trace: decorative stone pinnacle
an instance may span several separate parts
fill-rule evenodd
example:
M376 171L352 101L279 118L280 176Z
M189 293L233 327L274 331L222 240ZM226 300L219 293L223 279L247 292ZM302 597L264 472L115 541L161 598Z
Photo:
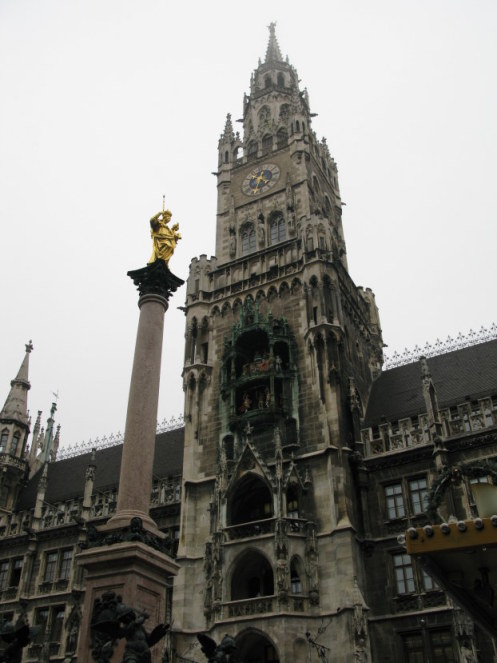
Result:
M31 352L34 348L31 338L28 343L28 344L25 345L25 348L27 353L31 353Z

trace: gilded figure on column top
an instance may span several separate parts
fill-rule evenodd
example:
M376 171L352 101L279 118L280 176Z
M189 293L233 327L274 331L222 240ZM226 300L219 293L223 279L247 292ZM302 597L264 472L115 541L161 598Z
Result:
M148 264L150 264L160 259L164 260L167 265L181 236L179 232L179 224L175 223L170 228L169 225L172 215L171 210L163 210L150 219L151 233L153 244L153 252Z

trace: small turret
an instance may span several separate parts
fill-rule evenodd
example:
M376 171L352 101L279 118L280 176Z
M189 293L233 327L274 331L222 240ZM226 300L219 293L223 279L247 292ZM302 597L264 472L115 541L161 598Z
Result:
M3 407L0 413L1 436L2 440L0 444L4 451L14 432L14 428L20 428L24 431L23 442L24 442L29 431L29 413L27 407L27 393L31 386L28 379L29 367L29 356L33 348L32 342L26 344L26 353L18 372L16 378L11 381L11 389ZM8 441L5 437L5 429L4 425L11 428Z
M35 506L33 515L32 528L35 530L39 530L41 526L41 522L43 511L43 506L45 502L45 498L48 481L48 463L45 463L40 478L38 485Z
M18 493L28 465L24 459L24 453L30 428L30 419L27 407L27 393L30 389L29 376L29 356L33 348L32 342L26 343L26 352L16 377L11 382L11 388L0 414L0 509L9 511L14 508Z
M437 393L426 358L424 356L420 357L421 371L421 377L423 389L423 395L428 416L428 420L433 439L436 441L443 437L443 430L438 403Z
M55 425L54 415L57 409L56 403L53 402L51 408L49 417L47 421L46 429L42 428L40 429L41 411L39 411L33 435L29 457L29 464L30 468L29 475L31 479L39 470L42 465L48 462L55 462L60 442L60 425L58 425L54 434L54 423ZM40 432L36 435L39 430Z

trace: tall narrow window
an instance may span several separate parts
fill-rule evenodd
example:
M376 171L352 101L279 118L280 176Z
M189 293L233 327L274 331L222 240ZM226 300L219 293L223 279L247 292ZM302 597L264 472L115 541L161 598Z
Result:
M409 480L409 489L412 511L415 514L419 514L425 511L427 506L428 496L427 482L425 478L418 479Z
M302 585L300 577L295 560L292 560L290 568L291 584L291 594L302 594Z
M252 141L248 144L247 153L247 159L252 160L256 158L258 149L258 146L256 141Z
M286 239L286 224L284 219L282 216L278 216L272 219L270 223L271 243L273 245L283 241Z
M46 562L44 578L44 582L53 582L55 579L57 564L58 556L58 552L51 552L46 554Z
M1 432L0 437L0 453L5 453L6 448L8 439L8 431L5 430Z
M273 136L271 135L265 135L262 140L262 148L263 154L267 154L272 151L273 143Z
M19 445L20 437L18 433L17 433L13 436L11 444L10 453L12 456L16 456Z
M405 510L401 484L393 484L395 485L385 486L385 493L386 503L388 518L391 519L400 518L405 516Z
M14 560L10 580L10 587L18 587L20 583L23 565L23 558L18 558Z
M298 490L296 485L293 484L288 487L287 493L287 514L289 518L295 518L295 519L299 517L299 511Z
M64 614L65 610L63 606L53 608L52 614L52 618L50 632L50 642L60 642L61 640L62 630L64 618Z
M286 146L288 142L288 133L286 129L282 128L278 130L277 135L277 145L278 149L279 149Z
M36 638L36 643L43 643L48 620L49 610L48 608L40 608L36 610L34 619L35 625L40 626L40 630Z
M410 556L406 553L393 555L394 568L397 593L400 594L414 593L415 588L413 568Z
M255 251L256 247L256 238L254 229L251 227L244 230L241 235L242 251L242 255L247 255Z
M72 557L73 553L72 549L62 551L62 557L59 575L59 579L64 580L68 580L70 576L70 573L72 561Z
M0 563L0 590L2 590L6 589L9 571L9 561L4 561Z

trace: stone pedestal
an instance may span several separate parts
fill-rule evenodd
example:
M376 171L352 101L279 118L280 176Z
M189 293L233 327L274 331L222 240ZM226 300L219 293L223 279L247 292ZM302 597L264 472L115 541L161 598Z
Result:
M112 591L121 596L124 604L145 612L150 616L145 625L147 632L152 631L155 626L166 621L166 591L172 577L177 574L179 567L170 557L140 542L132 541L85 550L77 556L77 562L86 568L85 597L77 656L78 663L95 663L91 654L91 644L90 623L95 599L100 598L105 591ZM152 650L152 663L160 663L163 643L159 642ZM124 643L121 639L111 659L117 663L122 660Z

